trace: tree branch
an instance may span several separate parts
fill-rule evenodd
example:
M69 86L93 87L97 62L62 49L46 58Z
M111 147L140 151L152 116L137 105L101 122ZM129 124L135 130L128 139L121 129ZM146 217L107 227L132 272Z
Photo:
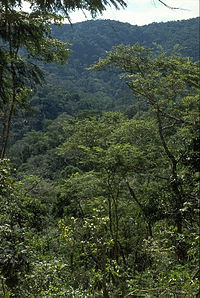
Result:
M184 8L170 6L163 1L161 0L157 0L166 7L170 9L177 10L189 10L187 9L182 9Z

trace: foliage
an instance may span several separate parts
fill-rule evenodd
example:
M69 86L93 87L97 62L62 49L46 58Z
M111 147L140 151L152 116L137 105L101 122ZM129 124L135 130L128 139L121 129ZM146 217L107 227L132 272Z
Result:
M110 111L114 110L127 111L128 115L135 114L136 108L144 109L143 103L138 103L124 83L115 73L97 72L90 72L85 70L101 56L106 56L106 51L111 50L113 45L123 44L133 44L139 42L140 44L152 48L152 41L161 44L167 53L171 54L175 45L179 44L179 52L185 56L191 56L194 61L198 60L199 55L198 46L198 26L199 18L196 19L147 25L145 26L134 26L127 23L122 23L109 20L96 20L73 24L73 26L65 24L60 28L56 26L51 26L53 38L61 40L66 43L72 42L70 56L66 65L58 65L50 63L42 65L42 69L45 73L46 82L44 86L37 88L37 92L33 92L31 98L31 108L32 112L26 113L25 109L21 109L15 118L11 142L21 139L25 132L32 130L45 130L45 119L56 119L60 114L64 112L76 118L79 113L87 113L92 110L103 111Z
M157 56L148 49L137 44L133 46L128 46L120 45L114 48L105 59L99 59L98 63L90 69L116 69L122 73L122 77L125 79L128 86L138 98L144 98L154 114L158 124L158 129L160 140L166 156L169 161L169 172L166 177L171 183L172 192L175 196L174 201L174 213L176 213L176 223L180 232L182 228L181 224L182 220L181 210L186 202L184 197L188 196L187 189L188 181L186 182L185 177L181 169L183 156L187 153L180 150L178 146L183 140L178 138L180 132L184 130L184 136L187 140L187 135L190 139L193 132L193 138L197 140L199 128L198 117L198 103L197 94L199 86L199 68L197 63L192 63L189 59L174 55L169 57L161 50ZM188 114L188 103L191 108ZM176 143L176 147L173 146L173 142Z
M104 297L121 292L123 297L130 290L127 297L135 293L149 295L188 295L192 296L198 293L197 277L198 271L197 263L198 257L194 257L195 262L190 258L191 250L198 238L198 191L196 187L198 180L198 160L196 144L198 137L199 126L198 117L198 83L199 69L197 64L179 56L168 56L162 51L156 57L150 50L136 44L134 47L119 45L104 59L100 59L93 69L122 70L123 78L125 78L129 87L138 97L146 100L149 107L148 112L144 113L140 117L129 121L117 114L106 114L99 118L91 118L77 121L74 126L74 132L59 149L59 155L72 155L73 162L84 173L73 175L64 183L62 193L62 214L68 219L66 223L60 222L66 242L72 244L72 251L76 252L73 257L79 263L74 267L80 267L84 262L84 258L78 259L89 248L87 256L92 258L90 265L96 260L90 271L97 273L100 283L100 287ZM104 233L105 246L104 255L100 266L93 253L102 254L95 245L98 241L93 245L92 230L97 236L101 225L98 219L108 218L108 226ZM113 261L117 264L120 274L116 276L111 274L106 275L101 265L106 264L111 272L115 272L112 267ZM136 227L143 222L142 229L135 228L133 235L129 229L129 221L133 215ZM109 234L110 243L111 247L107 246L106 240ZM72 223L68 223L70 214L73 214ZM85 240L90 234L89 245ZM94 213L89 207L94 204ZM135 273L135 280L129 277ZM63 202L67 203L66 210L63 206ZM87 231L87 222L91 230ZM196 245L195 254L198 250ZM127 201L129 206L127 211ZM101 213L96 214L96 210Z
M110 1L84 1L86 2L78 1L71 2L69 1L48 1L48 4L41 1L26 1L29 7L29 12L24 12L22 2L17 0L15 1L4 1L0 3L1 12L0 17L1 26L0 31L0 37L2 41L0 48L1 65L0 72L1 85L0 90L0 118L2 123L0 127L1 132L0 139L1 142L0 146L1 158L4 158L7 150L13 116L17 111L27 103L26 101L36 84L40 84L43 77L43 72L32 59L44 62L66 63L69 53L68 44L52 38L50 24L62 25L65 16L70 20L69 12L79 9L89 11L91 15L95 16L105 10ZM117 8L127 6L124 0L115 0L110 3Z
M27 100L31 93L33 88L38 84L41 84L43 77L43 73L36 63L33 63L33 59L49 62L65 63L68 57L69 51L65 46L68 44L52 39L50 29L48 24L52 21L53 17L49 15L45 22L40 16L27 13L17 10L17 3L10 3L6 0L5 4L1 3L1 22L2 24L0 34L2 38L3 42L1 46L2 59L1 66L1 79L0 100L1 106L0 115L1 123L1 158L4 158L7 150L10 133L12 119L14 114L21 108L27 106L28 102ZM19 52L23 49L22 53Z
M0 221L1 227L0 232L1 236L0 257L0 270L2 278L2 283L5 283L11 290L17 286L22 275L29 272L31 263L34 257L34 253L29 244L30 240L34 232L42 230L44 216L46 216L46 209L40 199L34 199L24 192L22 188L22 182L15 179L11 176L11 168L7 160L1 160L0 167L0 202L1 206Z
M120 112L102 112L102 107L88 113L90 101L88 95L81 90L63 93L66 89L51 86L51 96L45 94L45 89L38 91L44 94L34 98L39 114L45 112L44 117L31 123L39 130L28 129L21 139L15 142L10 149L10 154L17 168L16 172L6 159L0 159L0 269L1 281L0 296L7 297L128 297L141 295L145 297L167 296L172 297L183 296L193 297L198 296L199 216L198 202L199 190L199 123L198 106L199 70L198 63L176 54L167 55L161 47L155 47L154 51L142 45L117 45L91 69L109 70L121 75L123 85L124 81L142 106L129 114L129 118ZM27 110L29 94L42 80L41 65L32 61L64 63L70 53L65 44L53 38L50 28L52 22L61 23L63 11L68 18L70 11L79 8L88 10L94 15L98 12L102 12L109 1L83 1L68 2L50 1L45 4L41 1L31 1L32 9L31 13L25 13L19 10L20 3L16 1L1 3L3 23L1 34L3 41L0 52L2 58L0 73L2 83L1 87L2 147L1 156L5 156L13 117L18 110ZM101 82L93 78L94 90L101 87ZM106 101L105 94L102 89L98 96ZM95 96L93 103L96 109L102 103L101 99L95 104ZM124 2L120 0L111 3L124 6ZM41 103L41 98L45 98L47 102ZM51 106L45 110L51 100ZM81 110L77 117L72 117ZM91 48L90 57L94 54Z

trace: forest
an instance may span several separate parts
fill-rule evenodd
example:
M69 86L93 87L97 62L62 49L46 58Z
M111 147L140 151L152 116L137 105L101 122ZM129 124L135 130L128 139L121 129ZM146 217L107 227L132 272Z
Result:
M70 25L63 24L63 16L70 21L70 11L83 8L94 16L104 11L110 2L117 7L126 7L124 0L106 1L72 1L36 0L28 1L31 6L31 12L24 12L19 0L0 1L0 209L0 297L8 298L43 297L94 297L98 298L159 297L200 298L199 277L199 249L200 245L199 226L200 136L199 105L199 18L187 20L138 26L107 20L93 20Z

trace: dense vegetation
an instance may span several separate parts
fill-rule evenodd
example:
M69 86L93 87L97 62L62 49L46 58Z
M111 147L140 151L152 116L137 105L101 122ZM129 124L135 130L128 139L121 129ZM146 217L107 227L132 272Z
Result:
M0 279L0 297L199 297L199 184L199 66L197 61L195 33L198 20L150 25L141 28L116 22L104 21L87 22L74 25L75 31L74 40L70 36L71 27L64 26L63 31L54 30L55 38L61 38L63 43L52 38L49 29L39 19L36 27L28 27L26 19L16 24L6 19L7 28L0 54L3 58L1 62L0 115L2 123L0 171ZM180 30L190 32L191 40L188 51L192 58L184 57L172 51L172 47L188 35L180 35ZM44 65L40 61L64 63L70 52L66 47L66 41L73 42L73 51L68 66ZM169 30L179 31L178 38L173 41L159 40L165 27ZM31 107L27 98L41 81L43 68L46 69L48 84L31 95ZM114 25L124 32L119 35L128 39L112 41L109 32ZM8 143L12 119L14 126L12 143L8 149ZM140 38L146 34L150 39L132 40L137 30ZM22 35L18 40L20 45L13 43L20 31ZM158 42L166 49L151 44L152 40ZM104 41L98 36L105 29ZM120 103L122 98L127 101L126 107ZM57 34L66 34L66 40ZM35 112L28 118L31 109ZM90 8L91 12L95 13L94 7ZM24 48L19 54L19 47ZM24 57L25 48L28 54Z
M53 36L66 43L70 42L72 46L68 46L71 50L67 64L61 66L54 63L40 65L44 71L46 82L31 98L31 107L33 111L27 115L27 111L23 113L21 120L18 115L16 126L16 135L13 133L14 140L22 137L24 132L31 130L45 130L45 119L54 119L64 112L74 117L87 110L108 111L127 111L132 112L130 106L137 102L122 80L120 80L118 74L102 72L100 73L87 71L88 67L101 57L105 56L107 50L111 50L112 46L120 44L133 44L138 42L142 45L152 48L154 42L162 45L166 52L171 53L175 45L179 45L179 50L182 55L192 57L195 62L199 59L198 43L198 39L199 18L189 20L146 25L147 26L134 26L127 23L123 23L107 20L88 21L71 25L63 25L62 28L53 27Z

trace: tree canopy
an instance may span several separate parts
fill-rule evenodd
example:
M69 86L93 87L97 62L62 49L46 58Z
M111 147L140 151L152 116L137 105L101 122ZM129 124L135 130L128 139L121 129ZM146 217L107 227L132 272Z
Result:
M0 144L1 157L4 157L7 149L10 133L11 125L13 114L17 112L17 109L26 104L27 99L35 86L40 83L43 76L41 69L33 62L37 60L47 62L65 63L68 57L69 51L67 47L66 49L67 44L52 38L51 33L50 24L61 24L65 17L69 18L69 12L77 9L88 10L94 17L98 12L100 13L105 10L107 5L112 4L117 8L119 6L126 7L124 0L100 1L53 1L28 1L30 12L25 12L23 8L24 3L20 1L0 1L0 22L1 26L0 31L0 37L3 43L0 47L1 64L0 65L0 99L1 111L0 118L2 123L1 128Z
M45 131L33 131L28 133L12 147L11 154L16 165L22 188L14 188L7 164L2 164L2 170L7 170L6 183L11 185L17 195L21 190L22 201L21 212L24 219L23 226L26 233L29 226L33 227L30 232L17 248L21 257L21 247L28 243L27 257L34 259L30 268L17 266L11 271L7 272L2 265L6 289L23 296L37 293L41 297L57 295L69 297L73 294L79 297L104 297L141 295L155 297L161 295L186 295L192 298L198 295L199 209L199 103L198 64L187 57L182 57L174 53L169 56L158 46L156 51L135 43L135 45L118 45L107 53L107 57L101 59L91 69L116 71L143 104L143 109L137 109L132 117L128 118L121 112L86 113L75 118L65 114L61 115L55 120L47 121ZM20 221L16 221L16 230L11 229L16 244L19 237L17 230ZM9 217L1 216L2 224L5 230ZM30 213L27 222L23 208L25 203ZM15 252L7 245L3 256L7 256L7 251ZM3 200L8 201L9 192L5 192ZM4 233L4 247L9 233ZM33 213L37 205L42 212ZM7 204L7 214L11 207ZM38 228L36 214L40 223ZM37 253L32 255L31 250Z
M53 38L51 27L52 23L61 24L64 17L69 17L70 11L81 9L90 11L93 16L102 12L109 4L125 7L125 2L121 0L69 1L27 1L31 6L30 13L22 11L23 1L0 1L1 12L0 45L0 193L0 297L130 297L134 296L155 297L167 296L174 297L199 297L199 172L199 64L188 57L182 57L175 52L168 54L158 45L154 50L138 43L131 45L117 45L94 65L90 67L90 71L99 70L115 72L120 76L137 99L138 107L128 118L123 112L84 111L75 117L66 113L61 114L54 120L45 118L44 130L29 131L19 140L15 142L9 151L11 161L5 159L13 117L21 110L30 108L29 97L44 78L42 63L54 62L60 64L66 63L70 50L70 45ZM81 96L77 93L66 93L64 99L58 103L62 106L68 100L79 102ZM63 93L56 87L57 97Z

